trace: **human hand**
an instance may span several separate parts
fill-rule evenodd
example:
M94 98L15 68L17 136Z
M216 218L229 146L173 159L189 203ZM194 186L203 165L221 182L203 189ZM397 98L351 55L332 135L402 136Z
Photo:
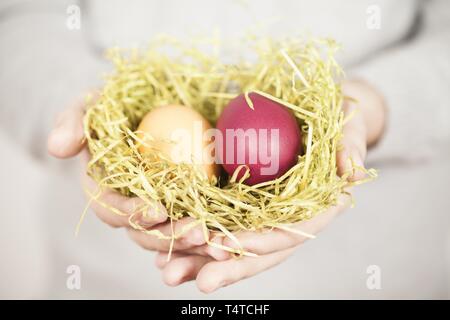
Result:
M174 241L172 250L176 252L182 250L185 254L192 253L199 255L207 255L205 244L205 237L200 226L194 227L185 233L181 233L182 229L194 221L194 218L187 217L170 223L165 208L157 202L145 213L138 211L145 204L139 197L126 197L113 190L102 190L101 194L95 198L99 201L92 201L91 208L102 221L111 226L117 228L122 227L126 228L131 238L146 250L156 250L162 252L168 252L170 245L171 239L160 239L152 235L148 235L131 227L129 221L131 215L137 224L149 231L157 231L170 238L173 229L174 234L180 234L179 238ZM81 99L58 116L54 127L48 138L48 151L52 156L63 159L70 158L80 155L83 164L85 168L90 158L85 142L82 122L85 108L85 104ZM98 193L99 186L86 174L82 174L82 182L89 194L93 195Z
M237 259L230 257L224 258L228 253L214 247L206 247L205 251L211 256L187 255L183 253L175 254L169 262L167 258L167 253L162 252L157 255L155 263L162 271L163 278L167 285L175 286L190 280L195 280L198 287L201 291L208 293L257 274L280 263L289 257L299 245L308 239L304 236L280 229L276 229L265 233L241 232L235 234L240 246L238 248L235 242L228 238L220 237L212 238L214 242L230 247L245 250L260 255L256 257L244 257ZM343 87L344 95L354 98L358 103L348 99L344 100L343 109L345 115L353 114L344 125L344 135L341 142L343 148L337 154L338 175L342 175L352 169L352 163L358 167L363 167L367 152L367 148L375 144L382 134L385 120L385 108L383 99L377 91L365 82L358 80L344 82ZM296 224L293 228L314 235L326 227L335 217L349 206L350 200L348 195L342 195L339 204L309 220ZM357 181L363 179L366 174L362 171L354 171L349 177L349 181Z
M177 285L196 278L198 287L205 292L210 292L224 286L254 275L276 265L286 259L306 237L278 229L270 232L260 234L243 232L236 234L242 249L261 255L257 257L244 257L238 260L230 258L228 253L215 247L204 245L205 239L200 228L194 228L174 243L172 260L168 261L169 240L161 240L130 228L129 218L142 203L141 199L125 197L112 190L106 190L100 195L98 203L94 202L92 206L98 217L106 223L114 227L127 227L132 239L146 249L159 251L155 264L162 270L164 281L170 285ZM356 98L364 107L363 111L353 115L344 128L343 149L337 155L338 174L342 174L348 171L351 165L347 159L352 158L353 163L362 167L368 146L376 142L381 134L384 124L384 109L381 97L371 88L363 82L353 81L344 84L344 93ZM82 122L85 104L80 102L60 115L53 131L49 136L48 145L49 153L58 158L69 158L81 153L84 164L89 160L89 154L84 144ZM326 226L336 215L347 207L349 202L345 195L341 202L327 212L307 221L298 224L294 227L310 234L316 234ZM139 223L149 230L158 230L167 235L172 234L164 208L159 204L155 204L160 210L150 210L147 215L140 215ZM235 242L223 237L215 237L210 241L230 247L236 247ZM185 225L191 222L192 218L184 218L174 223L175 234ZM98 186L86 175L83 182L93 194ZM344 112L349 115L356 107L351 101L346 101L343 106ZM354 172L348 179L355 181L363 178L363 172ZM123 215L117 215L108 208L117 208ZM100 202L108 205L104 206Z

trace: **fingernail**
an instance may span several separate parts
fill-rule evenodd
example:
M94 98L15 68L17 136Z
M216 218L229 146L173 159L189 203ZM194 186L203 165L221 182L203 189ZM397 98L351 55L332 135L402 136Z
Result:
M188 232L188 233L186 236L186 241L193 245L201 245L205 243L206 242L202 230L201 230L197 228Z

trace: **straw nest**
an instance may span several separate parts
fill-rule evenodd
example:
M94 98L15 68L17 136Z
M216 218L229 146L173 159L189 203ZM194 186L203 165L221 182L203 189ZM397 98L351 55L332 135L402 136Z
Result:
M212 41L211 54L198 48L193 41L188 46L170 38L158 38L145 50L130 50L112 49L107 53L116 70L107 76L100 97L90 103L85 115L84 129L89 149L92 157L88 165L88 174L99 184L99 193L89 195L96 202L102 189L111 188L127 196L138 196L145 204L135 211L143 214L158 201L164 205L171 219L176 220L186 216L196 219L181 232L202 224L206 236L208 230L233 238L233 232L244 230L256 231L278 228L300 232L290 228L291 224L311 218L337 203L339 195L350 185L346 178L351 172L341 177L337 176L336 157L345 119L341 107L343 97L339 83L342 73L333 56L338 47L334 41L327 39L292 40L248 39L246 49L257 56L252 63L241 61L234 64L224 64L219 57L216 43ZM236 175L209 180L194 166L172 163L155 151L154 156L143 158L137 149L140 143L135 131L142 117L154 107L172 104L180 104L194 108L213 124L230 99L241 93L256 92L281 103L292 110L303 133L304 154L298 157L298 163L279 179L252 186L248 186L236 180ZM161 238L174 239L180 234L165 235L155 230L147 230L136 223L133 215L128 219L134 228ZM124 214L115 208L109 208L116 214Z

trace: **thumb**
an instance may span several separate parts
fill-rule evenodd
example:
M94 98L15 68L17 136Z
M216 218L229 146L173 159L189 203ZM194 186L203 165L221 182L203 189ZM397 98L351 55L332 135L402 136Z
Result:
M343 135L341 142L342 149L337 154L337 158L338 174L341 176L346 173L351 173L348 179L351 181L356 181L364 179L366 175L364 171L364 163L367 153L366 130L363 118L361 114L357 112L352 115L344 126ZM350 104L346 104L344 107L344 113L348 116L355 108Z
M84 145L83 120L84 110L84 103L78 101L78 103L66 110L57 117L55 125L48 137L47 144L48 153L53 156L59 158L67 158L75 156L83 149Z

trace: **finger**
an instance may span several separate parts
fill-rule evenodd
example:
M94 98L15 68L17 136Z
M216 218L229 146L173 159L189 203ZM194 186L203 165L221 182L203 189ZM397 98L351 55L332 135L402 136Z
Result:
M203 256L189 255L187 256L181 256L173 257L164 267L162 273L163 280L167 285L172 286L177 286L185 282L193 280L196 278L198 273L204 265L205 266L208 262L212 261L212 258ZM167 259L167 254L160 254L162 259Z
M295 248L292 248L258 257L245 257L238 259L231 259L224 261L212 261L203 266L198 273L196 280L196 283L199 290L205 293L210 293L222 287L232 284L236 282L255 275L276 265L282 262L295 250Z
M160 203L156 202L150 205L137 197L126 197L115 191L110 189L106 189L97 197L91 202L91 208L102 221L113 227L126 227L130 226L129 219L133 214L133 222L145 228L151 227L155 225L166 221L168 217L166 210ZM96 196L99 191L99 186L85 171L83 174L83 183L90 196ZM85 167L86 167L91 157L86 147L80 153L81 160ZM145 207L148 209L144 211Z
M188 247L205 245L208 236L208 232L206 229L206 236L202 226L199 221L191 217L185 217L178 220L173 220L172 223L166 223L158 225L150 230L157 230L166 236L170 236L174 234L178 237L176 241L185 243Z
M351 176L349 178L350 181L355 181L363 179L365 176L364 172L360 170L356 170L353 172L353 164L357 167L364 168L364 162L366 157L367 151L366 135L367 135L363 117L361 113L353 103L344 103L343 109L346 116L350 116L347 121L343 129L343 137L340 141L342 148L337 154L337 161L338 173L341 177L344 173L352 172Z
M127 229L127 232L131 240L132 240L141 247L146 250L153 251L168 252L170 249L172 239L161 239L155 235L147 234L141 231L132 229ZM177 239L173 241L172 251L175 252L188 249L195 246L191 244L180 240L181 239Z
M164 252L157 252L155 256L155 264L158 269L163 269L169 262L168 257L168 253ZM172 252L171 255L170 259L175 259L177 258L187 256L185 255L187 254L183 253Z
M181 257L192 256L196 256L200 255L196 253L196 248L191 248L193 249L188 249L178 252L172 252L169 259L169 255L168 252L158 252L155 256L155 264L158 269L163 269L169 262L173 260ZM201 256L206 257L212 260L211 258L204 254L200 254Z
M85 104L83 102L79 101L71 107L66 110L58 116L54 127L48 136L47 145L49 154L58 158L67 158L75 156L83 149L84 145L83 120Z
M171 253L170 260L167 260L168 254L166 251L160 252L159 251L155 257L155 265L160 269L164 268L170 261L178 257L189 256L201 256L210 258L211 260L214 259L208 253L205 249L209 246L205 245L204 245L202 246L194 247L178 251L176 251Z
M261 233L251 232L240 232L235 234L239 244L229 238L224 238L222 245L237 249L241 248L246 251L260 255L263 255L294 247L304 242L310 238L306 236L285 230L275 228L275 229ZM350 197L344 194L340 197L338 205L332 207L325 212L319 214L313 218L299 223L294 224L291 228L311 235L316 235L322 230L341 212L350 205Z
M231 258L231 253L213 245L207 245L205 249L206 254L215 259L216 260L222 261ZM221 236L215 236L209 241L216 244L223 247L224 243L225 237ZM230 246L232 248L236 248L231 246Z
M173 251L190 249L197 246L200 246L206 243L206 240L200 225L193 227L187 231L183 230L185 228L192 225L190 224L196 221L188 216L177 221L172 222L172 226L169 222L161 224L147 230L154 230L158 231L165 236L171 237L172 233L172 228L175 235L179 235L179 238L174 240L172 249ZM155 235L147 234L144 232L138 230L130 229L128 231L130 238L143 248L147 250L158 251L169 251L171 242L171 239L160 239Z
M194 255L199 255L209 257L215 260L221 261L229 259L231 257L230 253L221 249L217 249L218 253L214 252L215 253L211 254L211 246L207 244L202 245L194 247L183 250L183 253Z
M190 247L176 252L177 254L190 255L198 255L212 258L213 259L219 261L223 261L228 259L232 257L229 252L224 250L213 247L207 244L202 245ZM216 240L209 240L211 241L222 244L222 240L221 239L224 237L217 237L220 241L220 242ZM162 252L160 253L164 253L166 252Z

